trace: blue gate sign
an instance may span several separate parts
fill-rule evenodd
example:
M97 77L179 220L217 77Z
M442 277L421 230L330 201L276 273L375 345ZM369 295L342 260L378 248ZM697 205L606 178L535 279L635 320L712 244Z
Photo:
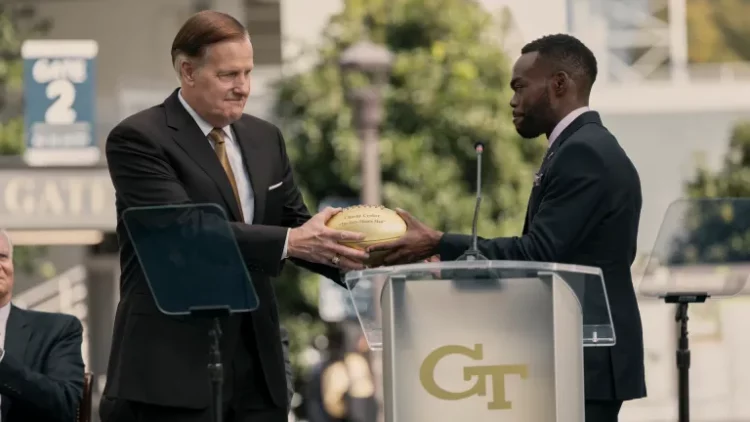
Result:
M95 107L96 95L95 61L98 51L98 43L92 40L26 40L22 46L22 52L24 70L25 130L26 149L23 159L31 166L91 166L99 163L101 153L95 133Z

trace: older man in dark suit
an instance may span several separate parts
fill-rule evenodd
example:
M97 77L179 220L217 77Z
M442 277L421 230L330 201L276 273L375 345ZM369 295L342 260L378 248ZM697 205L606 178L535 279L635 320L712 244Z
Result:
M518 133L526 139L546 134L550 146L534 181L522 236L478 240L478 250L489 259L554 262L593 266L602 268L618 343L613 348L587 348L584 352L585 382L585 409L587 422L616 422L623 401L646 396L642 325L630 271L636 253L637 235L642 202L640 179L634 166L615 138L603 125L599 115L588 108L590 91L597 75L597 62L592 52L578 40L568 35L550 35L527 44L513 69L511 84L514 94L512 99L513 121ZM441 260L455 260L470 247L470 236L443 233L429 228L403 211L409 230L402 240L370 248L370 250L389 250L386 263L414 262L438 253Z
M277 126L243 113L254 68L252 43L246 29L230 15L205 10L189 18L175 37L170 55L181 84L164 103L131 116L114 128L107 139L106 152L110 173L115 188L118 216L129 207L194 203L214 203L225 209L259 298L260 307L251 313L229 317L223 329L225 379L223 411L226 421L281 422L287 421L288 394L276 299L270 278L279 274L286 259L338 281L341 270L361 269L366 253L340 245L337 241L363 238L361 234L331 230L324 223L338 211L330 208L311 218L296 185L282 135ZM118 226L122 272L121 297L115 319L114 338L100 413L104 422L119 421L190 422L211 420L207 328L201 321L165 316L156 307L122 221Z
M24 310L12 305L11 300L14 282L13 247L7 232L0 230L0 422L26 422L30 421L71 422L75 420L83 389L84 379L84 366L81 349L83 330L80 321L71 315Z

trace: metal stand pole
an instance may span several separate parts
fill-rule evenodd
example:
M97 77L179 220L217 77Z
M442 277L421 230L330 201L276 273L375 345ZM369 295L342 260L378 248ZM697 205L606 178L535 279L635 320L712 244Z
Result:
M210 347L210 357L208 367L212 390L213 422L223 422L223 394L222 390L223 384L223 367L221 358L220 339L222 333L220 325L220 320L216 316L213 327L210 330L210 335L212 339Z
M678 370L678 380L679 422L689 422L690 418L689 389L689 373L691 362L691 353L689 349L688 328L688 303L678 303L675 320L680 324L680 335L678 341L678 347L676 353L676 362Z
M689 348L688 327L688 305L691 303L704 303L709 296L708 293L703 292L697 293L692 293L683 292L679 293L667 294L662 297L667 304L677 304L676 309L675 320L679 325L679 329L678 346L676 352L676 363L678 371L678 422L690 422L690 416L689 374L691 362L691 353Z

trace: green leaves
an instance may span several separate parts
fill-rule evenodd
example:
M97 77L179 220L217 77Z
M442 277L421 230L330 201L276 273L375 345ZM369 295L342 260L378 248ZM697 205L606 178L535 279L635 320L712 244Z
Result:
M694 179L686 185L686 191L691 198L747 198L740 203L731 200L698 202L688 207L688 222L685 227L687 235L677 241L671 259L673 263L720 264L731 262L746 262L750 256L750 216L747 205L750 195L750 122L743 122L735 127L731 136L729 148L724 160L723 168L717 171L699 165Z
M21 153L24 149L23 126L23 120L20 118L13 118L4 123L0 122L0 155L16 155Z
M46 19L38 19L35 15L33 9L26 6L0 6L0 110L6 107L5 99L8 91L17 91L22 88L23 80L23 64L20 53L23 40L30 38L47 31L52 23ZM23 120L20 114L20 105L12 104L19 109L9 114L15 116L0 123L0 155L17 155L22 153L24 149L23 128Z
M534 171L543 150L542 143L518 139L509 120L509 63L498 43L487 41L494 30L492 16L475 3L461 0L440 0L428 1L402 0L387 2L346 1L341 14L333 18L326 34L318 65L308 72L291 76L281 81L276 111L280 118L299 182L307 187L314 205L326 195L357 196L360 188L359 140L352 126L350 105L346 101L337 59L342 50L367 32L377 41L385 42L396 56L389 87L384 93L386 118L381 131L381 160L384 188L384 203L388 206L413 206L422 209L439 207L434 217L412 210L429 224L444 229L462 229L471 218L475 170L473 142L484 141L487 147L485 158L486 199L482 214L482 229L485 234L510 234L520 230L515 225L498 231L498 216L517 221L523 212Z
M705 167L699 167L695 178L687 186L687 190L691 197L750 197L750 122L742 122L735 126L731 135L729 148L725 156L723 168L717 172L713 172Z

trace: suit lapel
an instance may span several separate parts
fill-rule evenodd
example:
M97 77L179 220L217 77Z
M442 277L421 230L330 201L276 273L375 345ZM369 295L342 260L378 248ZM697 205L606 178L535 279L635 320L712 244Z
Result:
M7 329L5 344L5 350L8 355L13 357L21 362L25 363L26 348L31 336L31 333L26 316L25 311L12 305L8 318L6 330Z
M6 325L5 353L25 365L26 363L26 352L27 346L31 338L31 330L28 323L25 311L11 304L11 308ZM0 415L6 419L12 403L9 397L3 396L0 411Z
M524 223L522 231L522 235L523 235L527 234L531 221L530 216L531 196L527 204L526 214L525 215L524 219ZM532 188L532 196L533 194L533 189L535 188Z
M534 185L532 189L527 210L527 215L524 226L524 232L525 234L537 211L543 197L543 181L550 167L556 153L567 139L587 124L594 123L601 124L601 120L599 114L593 111L589 111L582 114L567 126L547 151L540 167L534 177Z
M544 156L540 167L534 175L533 186L529 198L523 233L525 233L530 225L532 219L539 201L541 190L541 186L545 172L551 159L554 155L554 145L548 149Z
M556 144L559 142L555 142L546 152L539 169L534 175L533 186L530 195L527 207L526 216L524 222L523 235L527 232L537 208L541 197L542 185L543 178L556 149Z
M235 221L240 221L240 209L226 174L208 140L204 135L194 120L180 102L178 96L178 90L175 90L172 95L165 100L164 105L168 126L175 130L173 137L175 141L208 175L216 184L220 193L228 207L229 217Z
M252 134L250 129L242 119L232 124L232 128L236 139L242 153L244 162L249 176L254 196L254 211L253 224L261 224L264 220L264 215L267 189L270 182L266 177L269 173L267 168L268 164L263 155L258 141L252 138Z
M10 400L11 399L6 396L2 396L2 400L0 404L0 420L7 420L8 414L10 407Z

